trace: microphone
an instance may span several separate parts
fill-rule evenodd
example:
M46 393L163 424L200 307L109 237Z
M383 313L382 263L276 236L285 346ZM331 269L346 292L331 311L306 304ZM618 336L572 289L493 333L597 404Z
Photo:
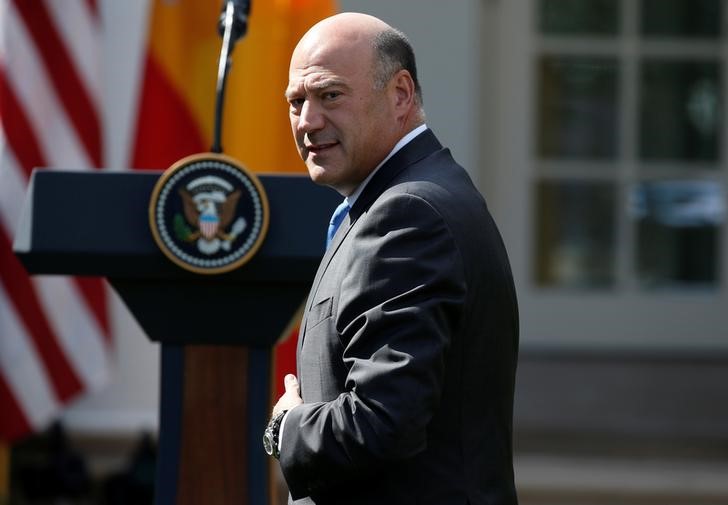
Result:
M227 12L227 4L231 3L233 8L231 34L231 43L233 44L246 35L248 26L248 17L250 12L251 4L251 0L225 0L222 5L221 12L218 23L218 31L221 37L224 37Z
M212 152L222 153L221 139L223 108L226 82L229 68L231 63L231 53L236 42L247 33L248 17L251 5L251 0L224 0L222 10L218 23L218 30L223 40L218 65L218 72L216 90L216 98Z

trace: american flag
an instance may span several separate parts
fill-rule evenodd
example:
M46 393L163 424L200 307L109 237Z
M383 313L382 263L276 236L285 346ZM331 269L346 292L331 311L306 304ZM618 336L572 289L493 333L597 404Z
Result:
M97 0L0 0L0 440L12 441L47 425L57 414L62 406L81 393L97 388L106 381L111 347L105 284L99 279L51 276L29 277L12 252L12 240L15 235L25 190L33 167L94 170L102 166L101 101L101 79L99 55L101 28Z

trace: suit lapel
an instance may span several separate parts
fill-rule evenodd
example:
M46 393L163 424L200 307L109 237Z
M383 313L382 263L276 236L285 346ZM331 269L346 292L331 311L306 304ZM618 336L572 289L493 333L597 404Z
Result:
M299 336L297 344L297 363L301 363L300 355L306 331L308 313L311 307L321 279L333 256L338 249L346 235L348 234L351 228L351 223L349 214L347 214L341 224L339 230L335 235L333 240L327 249L320 263L315 276L314 281L304 308L304 313L299 331ZM301 372L298 370L299 378Z

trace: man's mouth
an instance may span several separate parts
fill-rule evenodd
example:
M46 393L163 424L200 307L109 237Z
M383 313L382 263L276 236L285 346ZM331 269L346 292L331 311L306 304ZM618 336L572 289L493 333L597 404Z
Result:
M333 141L331 142L327 142L310 145L306 147L309 152L313 154L319 154L324 152L338 145L338 141Z

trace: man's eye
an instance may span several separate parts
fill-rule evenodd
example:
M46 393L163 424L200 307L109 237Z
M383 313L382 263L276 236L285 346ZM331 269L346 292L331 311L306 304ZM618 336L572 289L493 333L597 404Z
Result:
M335 99L341 95L341 93L337 91L329 91L324 93L323 92L322 96L324 100L331 100Z
M302 106L304 102L304 99L302 98L297 98L289 100L290 105L297 108Z

